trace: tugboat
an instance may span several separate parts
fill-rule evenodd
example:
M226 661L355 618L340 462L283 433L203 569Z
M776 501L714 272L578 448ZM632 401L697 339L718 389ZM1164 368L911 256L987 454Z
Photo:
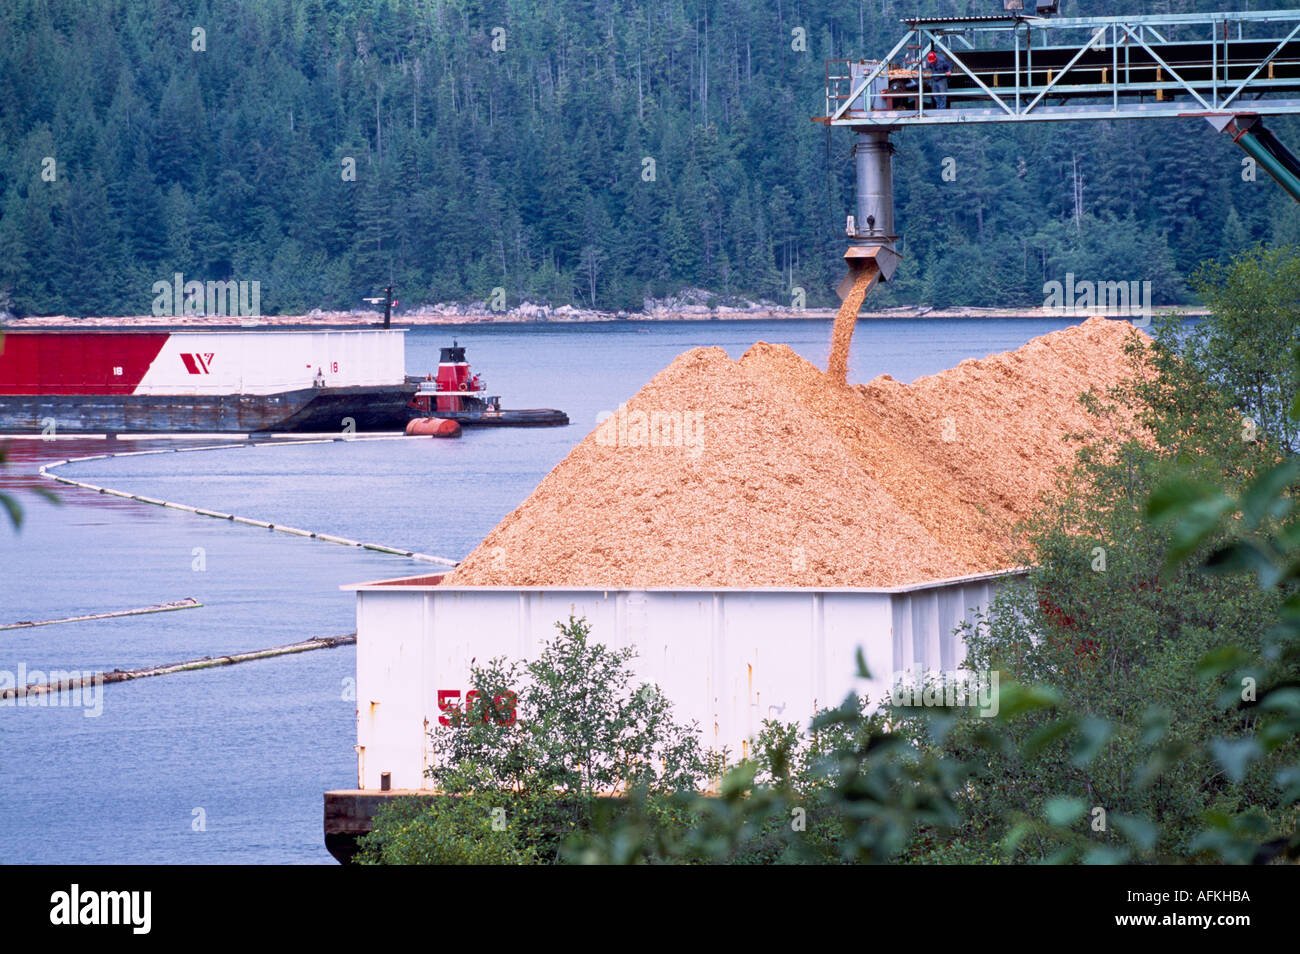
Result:
M440 358L436 376L408 377L408 382L418 386L406 407L410 419L434 417L458 422L462 427L530 427L563 426L570 424L567 414L556 409L501 409L499 396L486 394L486 386L478 376L472 373L463 348L453 339L453 346L440 348Z

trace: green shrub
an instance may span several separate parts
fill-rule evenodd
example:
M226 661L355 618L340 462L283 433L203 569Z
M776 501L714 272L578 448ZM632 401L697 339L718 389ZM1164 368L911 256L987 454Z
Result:
M382 807L374 820L372 832L358 840L359 853L354 862L360 864L477 865L515 865L536 863L536 856L530 848L521 845L518 830L504 823L508 816L491 798L475 795L401 799Z
M365 838L364 863L424 863L437 864L544 863L557 859L563 846L589 827L595 814L618 816L627 807L618 795L637 788L654 794L656 825L671 827L687 823L669 796L678 791L696 791L714 770L700 748L698 726L675 722L670 702L652 684L634 684L630 649L612 650L592 640L586 619L569 618L533 662L494 659L471 670L472 701L448 712L448 725L437 725L429 731L435 759L427 774L446 796L421 803L404 802L375 818L373 833Z

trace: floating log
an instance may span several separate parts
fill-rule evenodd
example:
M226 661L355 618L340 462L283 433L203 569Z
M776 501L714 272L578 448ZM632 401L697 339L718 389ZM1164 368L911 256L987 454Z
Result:
M188 661L129 670L116 669L110 672L60 681L54 683L44 682L0 690L0 699L54 693L69 692L88 685L118 683L137 679L232 665L254 660L271 658L352 644L356 642L356 633L332 637L320 637L271 648L212 657L208 656Z
M181 610L201 607L203 604L193 598L188 597L181 600L168 602L145 607L71 617L36 621L20 621L0 626L0 631L48 625L104 619Z

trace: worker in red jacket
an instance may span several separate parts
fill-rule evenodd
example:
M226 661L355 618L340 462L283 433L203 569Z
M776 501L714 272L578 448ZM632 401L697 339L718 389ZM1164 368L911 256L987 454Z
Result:
M930 73L930 85L934 95L935 109L947 109L948 78L952 70L952 65L944 56L932 49L926 57Z

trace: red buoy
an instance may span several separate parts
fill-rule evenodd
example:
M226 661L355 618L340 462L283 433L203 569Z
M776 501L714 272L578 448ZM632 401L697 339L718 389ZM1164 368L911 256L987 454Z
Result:
M457 438L461 436L461 427L459 423L453 420L432 417L411 419L406 426L406 435L411 436L428 436L438 438Z

